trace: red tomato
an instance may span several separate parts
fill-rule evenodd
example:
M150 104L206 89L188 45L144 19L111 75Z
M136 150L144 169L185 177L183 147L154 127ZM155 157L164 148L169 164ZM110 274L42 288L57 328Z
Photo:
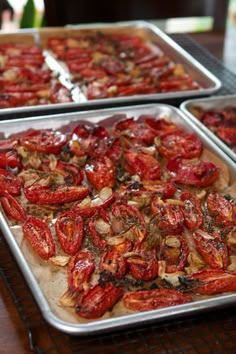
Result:
M24 146L26 148L32 151L36 151L44 153L53 154L59 154L62 148L66 143L66 139L67 140L65 135L58 131L46 130L32 130L32 131L28 133L20 139L20 144Z
M182 277L181 283L186 284L190 291L194 293L205 295L210 295L229 292L236 291L236 274L232 273L218 269L206 269L193 274Z
M156 91L156 89L153 84L150 84L143 82L139 83L136 83L123 86L120 85L118 88L118 96L126 96L144 94L148 94L155 93Z
M179 128L172 122L167 121L169 120L163 119L155 119L155 118L151 116L152 117L145 117L144 122L149 126L155 131L155 135L158 136L162 136L173 133L179 131Z
M131 256L127 257L127 261L129 266L130 271L134 278L146 281L150 281L156 278L158 274L158 264L156 256L156 250L147 250L143 249L140 247L135 247L132 252Z
M184 218L184 222L187 227L191 230L195 228L199 228L202 225L203 221L203 214L200 201L196 196L190 193L186 192L182 192L180 198L184 203L184 205L182 209L183 210Z
M52 171L56 172L64 176L65 183L68 185L73 185L71 184L80 185L84 177L83 170L81 169L77 166L73 164L58 160L57 163L56 167Z
M12 196L9 194L5 193L4 195L0 197L0 201L3 209L7 216L11 218L16 221L24 222L26 218L26 213L24 209L17 199L16 199Z
M235 146L236 144L236 128L234 127L219 127L217 130L216 134L227 144L231 146Z
M174 174L173 180L178 183L187 185L200 186L205 187L203 186L208 186L214 183L218 177L219 171L217 167L213 163L209 162L200 161L200 160L195 161L189 160L190 161L179 158L176 158L169 161L167 165L168 170L175 173Z
M2 169L0 169L0 193L4 193L7 192L12 195L19 195L21 190L22 183L20 179L16 177L13 173L8 172Z
M112 204L112 218L113 224L119 224L119 234L126 233L126 232L130 235L131 241L137 244L142 242L146 238L147 232L144 217L138 209L134 206L129 205L123 201L118 201Z
M120 253L115 250L111 250L104 253L100 260L99 266L99 270L108 272L115 276L116 278L121 279L124 277L127 271L127 262L125 257Z
M109 157L103 156L104 157L99 157L88 162L85 167L85 172L87 177L90 182L96 189L100 190L105 187L114 187L115 183L115 166L113 162Z
M173 197L177 189L176 188L174 184L170 181L152 180L154 181L143 180L142 182L143 188L147 191L153 192L153 194L157 194L162 196L162 198L169 198Z
M227 268L229 261L229 257L227 247L223 241L220 235L215 231L214 233L210 234L202 230L198 229L193 234L193 239L197 250L201 255L207 264L212 268L216 269L223 268Z
M55 256L55 244L50 230L48 226L44 221L39 219L35 217L28 217L23 225L23 231L24 235L29 242L36 253L42 258L47 260L51 257Z
M157 196L152 199L151 208L152 214L156 221L159 229L164 232L175 234L181 233L183 231L184 217L182 209L182 205L180 204L178 200L172 199L163 200Z
M219 194L216 192L211 191L208 195L206 201L209 214L213 217L217 225L224 227L236 225L236 204L227 200L224 196Z
M76 202L71 210L75 215L78 215L84 217L90 217L94 215L97 211L101 209L105 209L113 202L115 198L115 194L113 192L107 199L103 200L100 198L99 202L95 201L99 198L96 198L92 199L90 203L84 205L83 202Z
M187 259L189 251L188 245L186 240L180 235L169 235L161 239L160 255L160 259L166 261L166 272L170 273L183 270L186 264Z
M52 185L51 187L43 186L35 183L24 188L24 193L26 197L31 203L44 204L50 204L65 203L83 199L88 195L90 191L89 191L88 187L80 185L81 186L77 186L57 185L59 186Z
M151 180L155 180L160 178L161 174L161 167L159 162L152 156L146 154L133 152L127 152L124 154L125 162L125 168L128 173L132 175L139 175L141 179Z
M64 252L70 255L75 255L81 247L83 239L84 239L84 226L83 219L79 216L75 217L73 216L69 216L67 213L60 215L55 224L55 230L59 241L62 248Z
M11 149L4 149L4 150L0 148L0 167L2 168L6 168L8 167L13 168L20 167L21 165L20 157L19 156L16 151L17 150Z
M105 226L110 223L110 219L108 214L105 210L101 209L99 209L95 215L91 218L89 219L88 226L88 230L93 243L96 247L100 248L104 248L107 244L106 240L105 239L106 236L110 236L111 230L109 227L104 228L104 231L100 229L99 228L98 226L100 221L105 224Z
M179 131L179 132L171 134L166 135L161 138L160 147L159 145L158 149L161 155L168 159L179 157L190 159L196 157L200 157L202 150L202 143L200 139L196 135L191 133L187 133Z
M173 289L165 289L161 289L149 290L144 290L126 293L123 297L123 302L125 307L134 311L147 311L175 305L187 303L192 301L192 299L189 295Z
M105 312L111 309L123 294L123 288L113 286L112 284L106 283L104 287L99 286L101 285L96 285L92 288L82 297L81 301L76 310L80 316L89 319L98 318L102 316Z
M115 135L122 136L126 136L130 141L135 142L139 142L148 145L152 144L155 137L155 133L152 129L152 128L142 122L136 121L135 122L134 118L131 118L120 121L114 125L113 130Z
M69 288L78 291L86 290L88 286L88 282L95 269L95 262L93 256L91 252L87 250L83 250L78 253L72 257L68 265L68 284Z

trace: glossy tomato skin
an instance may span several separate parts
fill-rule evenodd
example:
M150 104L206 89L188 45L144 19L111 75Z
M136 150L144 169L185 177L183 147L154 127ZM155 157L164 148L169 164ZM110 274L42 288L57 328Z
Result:
M197 250L201 255L207 264L211 266L214 269L227 268L229 261L229 257L227 247L223 241L220 235L215 231L214 233L210 234L202 230L198 229L193 234L193 239Z
M168 159L171 159L176 157L180 157L189 159L199 157L202 151L202 143L200 139L194 134L181 131L175 133L169 134L161 138L160 146L157 148L162 156Z
M8 167L12 168L21 167L21 162L16 150L12 149L4 149L4 150L0 148L0 168L6 168Z
M16 177L13 173L8 172L3 169L0 169L0 193L4 193L7 192L12 195L19 195L21 190L22 183L20 179Z
M20 144L31 151L35 151L44 153L53 154L58 154L60 153L62 148L66 143L67 139L65 135L62 133L58 131L48 130L33 130L21 138L20 139Z
M134 254L127 258L127 260L129 267L130 271L134 278L139 280L150 281L156 278L158 274L158 264L157 260L156 251L155 249L151 250L148 250L140 249L140 247L137 247L133 249Z
M186 264L188 255L189 254L189 250L187 242L182 235L169 235L163 238L162 239L160 249L160 259L165 261L166 263L166 273L170 273L183 270Z
M148 117L144 118L145 123L149 126L155 131L155 135L159 137L164 136L169 134L173 134L173 133L178 131L180 129L172 122L170 122L165 119L158 119L158 120L151 116L152 117Z
M26 197L31 203L42 204L59 204L83 199L90 193L89 188L85 186L69 186L63 185L59 186L45 187L35 183L31 185L24 187L24 193Z
M184 283L189 284L189 290L193 293L204 295L210 295L229 292L236 291L236 274L226 271L219 269L206 269L190 275L183 277Z
M28 217L23 225L23 231L24 235L29 242L36 253L42 258L46 260L47 260L52 257L55 256L56 251L55 250L55 244L50 230L47 224L42 220L38 218L34 217L30 216L32 217Z
M169 160L167 164L167 169L174 173L173 180L178 183L186 185L190 185L203 187L208 186L214 183L218 177L219 171L217 167L213 163L201 161L193 162L191 160L187 160L179 158L174 158L176 159Z
M55 227L56 233L63 251L70 255L75 255L79 250L81 248L82 242L84 238L84 224L83 220L80 216L74 217L76 216L65 215L62 214L57 220L55 224Z
M182 209L183 210L184 218L184 222L188 229L192 230L196 228L199 228L203 223L203 214L200 201L194 194L187 192L182 192L180 198L184 203L184 205Z
M134 311L147 311L175 305L187 303L193 301L190 295L181 292L173 289L167 289L161 288L163 289L148 290L144 290L126 293L123 297L123 302L125 307Z
M236 225L236 204L233 203L228 200L222 195L216 192L212 191L208 194L208 195L206 200L208 212L214 219L217 225L221 226L222 227L231 227L235 225Z
M70 289L78 291L83 291L87 289L88 287L88 283L95 269L95 262L93 256L91 252L87 250L82 250L73 256L70 261L68 265L68 285Z
M118 279L122 279L125 275L128 267L126 259L120 252L118 252L114 249L115 250L106 251L100 259L99 268L101 271L105 271L112 274L113 275Z
M163 232L171 234L178 234L183 231L184 221L184 217L182 207L178 200L172 199L163 200L163 199L157 196L153 198L151 204L151 208L152 214L155 219L157 223L158 228Z
M159 162L153 156L141 153L131 152L126 152L124 156L125 156L125 170L132 175L139 175L141 179L150 180L156 180L160 179L161 175L161 167Z
M113 161L109 158L105 156L101 157L99 157L88 162L85 167L85 172L87 177L90 182L94 187L95 188L99 190L105 187L110 187L110 188L114 187L115 183L115 167Z
M123 289L120 287L116 287L109 283L106 283L103 288L98 284L89 290L82 298L76 310L79 316L89 319L98 318L102 316L105 312L111 309L123 294Z
M16 221L23 222L26 220L26 212L22 206L18 201L17 199L16 199L11 195L7 193L4 193L4 194L0 196L0 202L4 211L8 217L9 217Z

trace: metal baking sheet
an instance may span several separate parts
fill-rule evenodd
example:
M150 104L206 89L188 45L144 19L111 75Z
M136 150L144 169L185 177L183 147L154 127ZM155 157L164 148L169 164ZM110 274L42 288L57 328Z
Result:
M72 94L74 102L63 104L53 104L53 108L61 108L74 107L88 105L88 107L120 104L123 103L131 104L144 102L177 98L186 98L204 96L212 94L218 90L221 86L220 80L177 44L167 35L153 24L143 21L131 21L127 22L120 22L108 24L97 24L81 25L71 28L67 27L45 28L34 30L32 34L36 44L45 48L45 58L51 69L59 72L68 86L71 87L71 78L70 74L66 68L64 63L57 61L50 51L47 50L46 45L48 38L55 36L62 37L75 37L82 34L94 33L98 31L102 31L106 33L128 33L141 36L145 40L150 41L175 62L183 64L189 74L200 84L202 88L198 90L191 90L151 94L143 94L124 97L119 97L91 100L87 100L86 98L78 87L74 88ZM0 113L15 113L27 111L44 110L48 109L49 105L41 105L39 106L9 108L0 110ZM10 39L13 40L15 35L17 40L20 33L11 34ZM7 35L3 33L0 36L0 43Z
M194 99L185 101L180 105L180 109L205 133L207 134L209 138L213 141L229 156L236 162L236 153L228 146L215 134L201 122L199 120L192 112L193 107L200 107L204 110L214 110L223 109L227 107L236 107L236 95L226 95L224 96L220 96L201 99Z
M209 309L232 304L236 302L236 293L232 293L210 297L189 303L155 310L125 315L113 318L99 319L92 322L84 323L79 322L75 323L67 320L58 316L56 312L52 309L51 303L43 291L36 273L35 275L27 261L17 240L16 233L18 226L10 226L2 213L0 213L0 227L13 254L27 282L44 317L51 325L64 332L74 335L87 335L107 331L112 331L142 324L149 322L156 321L194 314L200 311L205 311ZM205 147L216 154L228 167L231 177L231 183L235 182L236 174L236 167L232 160L217 146L187 117L177 108L163 104L151 104L129 107L124 107L83 112L76 112L72 113L28 118L0 122L0 132L5 132L9 135L25 131L30 128L40 129L45 127L54 129L58 129L61 127L74 122L84 121L109 125L113 124L115 119L121 118L117 116L124 114L137 118L142 114L160 117L167 117L172 121L189 132L193 132L201 138Z

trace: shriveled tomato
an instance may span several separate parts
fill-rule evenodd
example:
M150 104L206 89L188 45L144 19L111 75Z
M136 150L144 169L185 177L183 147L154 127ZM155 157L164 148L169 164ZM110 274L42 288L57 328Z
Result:
M125 162L125 167L126 171L132 175L139 175L141 179L152 180L156 180L160 178L161 174L161 167L159 162L153 156L141 153L131 152L127 152L124 154Z
M16 151L17 150L11 149L5 149L3 150L0 145L0 167L2 168L6 168L8 167L13 168L20 167L21 165L20 157L19 156Z
M192 300L191 296L185 293L172 289L165 289L161 289L149 290L145 290L130 292L123 296L123 302L125 307L134 311L147 311L176 305L191 302Z
M8 172L2 169L0 169L0 193L4 193L7 192L12 195L19 195L21 190L22 183L20 179L16 177L13 173Z
M87 177L94 187L99 190L105 187L114 187L115 183L115 166L113 162L109 157L103 156L104 157L99 157L88 162L85 167L85 172Z
M227 247L218 232L214 232L210 234L205 231L198 229L193 234L193 239L197 250L201 255L207 264L211 266L211 268L217 269L222 268L227 268L229 261L229 257Z
M54 186L56 185L48 186L43 186L39 184L35 183L34 184L24 187L24 193L26 197L31 203L44 204L51 204L64 203L73 201L80 200L86 197L90 192L88 187L82 185L78 186L72 186L62 185Z
M24 136L20 138L20 144L24 146L26 148L32 151L36 151L40 152L45 153L59 154L63 146L65 145L67 140L66 135L58 131L48 130L44 129L46 130L33 130Z
M50 229L46 223L42 220L38 218L34 217L30 216L32 217L28 217L23 225L23 231L24 235L29 242L36 253L42 258L47 260L51 257L55 256L55 245Z
M104 253L100 260L99 266L99 270L108 272L115 276L116 278L121 279L123 278L127 271L127 262L125 257L120 253L115 250L111 250Z
M224 227L236 225L236 205L235 203L228 200L222 195L216 192L212 191L208 194L206 201L209 214L213 217L217 225Z
M193 274L181 277L181 283L187 287L191 292L203 295L210 295L229 292L236 291L236 274L219 269L206 269Z
M180 157L190 159L195 157L199 157L202 151L202 143L200 139L194 134L181 131L175 133L169 134L161 138L160 144L158 147L160 154L167 159L171 159L176 157Z
M9 194L8 193L4 193L0 198L0 201L3 209L7 216L11 218L16 221L24 222L26 218L26 213L24 209L20 203L19 204L18 200Z
M166 237L162 238L161 242L160 251L160 259L165 261L166 263L166 272L170 273L183 270L186 263L189 251L188 245L187 242L182 235L167 235Z
M191 160L187 160L180 158L176 158L169 161L167 165L168 170L174 173L173 180L181 184L187 185L200 186L205 187L203 186L208 186L214 183L218 177L219 171L215 164L198 160L196 161Z
M70 255L75 255L81 247L84 236L84 224L83 220L80 216L74 217L76 216L71 216L67 214L63 214L59 216L59 217L56 221L55 226L56 234L63 250L65 252Z
M156 251L157 250L153 249L154 250L142 249L143 248L138 246L133 249L130 256L127 256L127 260L129 267L130 271L134 278L146 281L148 281L152 280L156 278L158 274L158 264L156 255Z
M184 203L182 210L183 210L184 218L184 222L187 227L191 230L195 228L199 228L202 225L203 221L203 214L200 200L194 195L190 193L186 192L182 192L180 198Z
M89 319L97 318L102 316L105 312L111 309L123 294L123 289L120 287L116 287L111 284L106 283L104 287L99 286L101 285L96 285L92 288L82 297L81 301L76 310L79 316Z
M91 252L87 250L84 250L77 253L77 254L72 257L68 265L68 284L69 288L77 291L86 290L88 287L88 283L94 271L95 267L95 262L93 256Z
M126 96L142 94L148 94L155 93L156 91L156 89L154 85L150 83L142 82L140 83L135 83L123 86L119 86L118 89L118 96Z
M164 200L157 196L153 198L151 205L151 210L154 218L155 218L158 228L162 231L168 233L177 234L182 232L184 223L184 217L182 209L182 203L178 200L172 199L168 199Z
M134 206L129 205L123 201L117 201L112 204L112 222L114 231L121 236L123 234L125 238L129 239L136 244L138 244L145 240L147 235L147 231L145 223L144 217L140 211Z
M77 166L73 164L58 160L55 168L50 170L56 172L64 176L65 183L68 185L74 184L76 185L80 185L84 177L83 170L81 169Z

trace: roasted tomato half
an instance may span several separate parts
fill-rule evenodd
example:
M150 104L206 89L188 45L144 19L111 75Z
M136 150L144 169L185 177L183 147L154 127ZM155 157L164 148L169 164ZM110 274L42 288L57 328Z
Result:
M182 192L180 198L182 200L184 204L182 210L183 210L184 218L184 222L187 227L187 228L191 230L195 228L199 228L202 225L203 221L203 214L200 201L196 196L191 193L186 192Z
M77 254L72 257L68 265L68 284L69 288L78 291L88 290L89 285L88 283L94 271L95 267L95 262L93 256L91 252L87 250L84 250L77 253Z
M58 239L63 250L65 252L70 255L75 255L81 247L84 236L84 224L83 219L79 216L75 217L74 215L70 215L69 213L60 215L55 224L55 228Z
M95 188L99 190L105 187L114 187L115 183L115 166L112 160L105 156L103 157L99 157L88 162L85 167L85 172L87 177L90 182L94 187Z
M55 244L50 230L47 224L42 220L38 218L34 217L28 217L23 225L23 231L24 235L29 242L36 253L42 258L47 260L51 257L55 256Z
M191 302L192 300L191 296L182 292L172 289L157 289L153 290L144 290L126 293L123 297L123 302L125 307L134 311L147 311L165 307Z
M101 285L96 285L87 292L82 298L78 305L76 310L79 316L90 319L101 317L107 311L111 309L123 294L123 288L113 286L112 284L106 283L104 287L99 286Z
M0 193L4 193L7 192L12 195L19 195L21 190L22 183L20 179L16 177L13 173L8 172L2 169L0 169Z
M217 269L218 268L227 268L229 261L229 257L227 247L223 241L221 237L216 231L210 234L202 230L198 229L193 234L193 239L197 250L201 255L207 264L211 266L211 268Z
M212 191L208 195L206 201L209 214L213 217L217 225L218 225L222 227L232 226L236 225L236 204L226 199L224 196Z
M24 146L26 148L32 151L36 151L44 153L53 154L58 154L60 153L62 148L66 143L67 140L66 135L58 131L48 130L32 130L20 139L20 144Z
M175 158L168 162L167 167L169 171L173 172L173 180L178 183L186 185L199 186L203 187L208 186L214 183L218 177L219 172L217 167L211 162L206 162L198 160L187 160L179 158Z
M26 212L18 200L9 194L8 193L4 193L1 197L0 195L0 202L4 211L5 212L7 216L16 221L23 222L26 220Z
M136 175L140 176L141 179L150 180L157 180L160 178L161 174L161 167L159 162L152 156L147 154L132 152L126 152L124 156L125 160L125 169L128 173L132 175Z
M202 142L195 134L179 131L179 132L166 135L160 141L160 145L157 147L161 155L166 158L169 159L180 157L188 159L199 157L202 151Z

